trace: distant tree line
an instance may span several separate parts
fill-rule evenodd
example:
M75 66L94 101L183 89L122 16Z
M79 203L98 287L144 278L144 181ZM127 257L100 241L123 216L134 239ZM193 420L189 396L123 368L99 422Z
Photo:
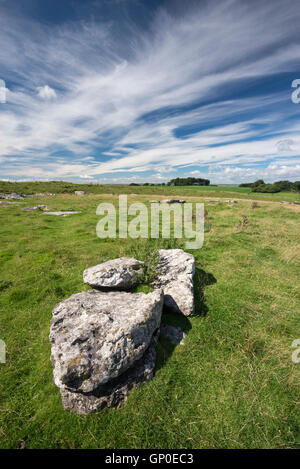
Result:
M208 179L198 178L188 177L186 178L176 178L171 180L166 184L169 186L190 186L194 185L201 186L206 186L210 185L210 181Z
M238 186L241 187L248 187L252 189L252 192L270 193L285 192L300 192L300 181L292 182L287 180L274 182L273 184L269 184L265 183L262 179L260 179L252 183L243 183Z
M147 183L140 183L142 184L136 183L130 183L129 186L164 186L167 184L163 183L156 183L158 184L151 183L145 182Z
M206 186L210 185L210 180L201 178L197 178L189 177L187 178L176 178L171 180L167 183L158 183L156 184L147 182L142 184L136 183L131 183L128 185L133 186L166 186L164 185L171 186L193 186L191 185L200 186Z

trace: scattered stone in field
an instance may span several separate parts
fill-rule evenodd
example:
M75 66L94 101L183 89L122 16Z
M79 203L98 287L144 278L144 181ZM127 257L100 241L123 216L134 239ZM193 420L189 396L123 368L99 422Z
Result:
M164 291L164 304L167 309L171 311L180 313L186 316L192 315L194 311L194 302L193 279L195 271L195 261L194 256L179 249L175 249L165 250L163 249L158 252L160 257L157 268L158 274L157 278L153 283L154 288L162 288Z
M160 326L163 303L163 293L160 289L148 294L140 293L112 292L97 292L92 290L73 295L56 306L52 313L50 336L51 350L51 360L54 370L54 382L60 388L64 407L82 414L86 414L106 406L119 406L126 398L131 387L136 385L143 381L152 377L155 361L155 347Z
M64 217L69 216L75 214L79 214L82 212L74 211L53 211L49 211L46 213L43 214L50 215L60 216Z
M299 205L300 205L300 201L294 201L294 204Z
M183 345L184 343L184 339L186 335L181 328L174 326L166 324L162 324L160 330L160 332L161 336L166 338L174 345Z
M55 193L51 193L47 192L45 193L35 193L37 194L30 196L33 197L45 197L52 196L56 196L56 194Z
M85 193L84 191L75 191L74 194L78 196L82 196L86 194Z
M164 203L168 203L171 204L178 203L182 204L187 202L186 201L181 199L165 199L160 202Z
M45 205L36 205L38 206L25 207L21 208L21 210L30 211L40 210L43 211L49 211L49 207Z
M23 203L21 202L11 201L7 200L0 200L0 205L5 206L14 205L18 205Z
M103 289L130 290L134 284L137 276L143 273L143 263L134 258L128 258L124 257L108 261L86 269L83 273L83 281L94 288Z
M225 200L224 203L238 203L238 201L234 200Z
M290 204L290 202L286 201L281 201L281 204Z
M129 195L133 196L131 197L137 196L137 194L133 193Z
M14 193L5 194L7 193L0 193L0 199L8 199L6 200L12 199L21 200L25 200L25 196L23 194L12 192Z

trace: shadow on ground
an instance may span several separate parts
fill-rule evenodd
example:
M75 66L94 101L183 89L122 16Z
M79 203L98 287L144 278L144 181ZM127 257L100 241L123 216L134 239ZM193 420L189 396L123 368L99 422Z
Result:
M213 284L217 281L214 276L210 273L208 273L203 270L197 267L194 278L194 285L195 307L195 312L194 316L206 316L209 311L205 301L205 296L204 291L205 287Z

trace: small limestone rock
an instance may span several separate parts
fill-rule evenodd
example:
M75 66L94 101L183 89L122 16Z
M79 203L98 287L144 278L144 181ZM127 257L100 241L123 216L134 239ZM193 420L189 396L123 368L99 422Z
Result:
M103 263L86 269L83 273L83 281L94 288L101 289L129 290L134 284L136 276L142 273L143 262L133 258L127 258L123 257L108 261Z
M183 345L184 343L184 339L186 335L181 328L167 324L162 324L160 330L160 332L161 336L166 338L174 345Z
M155 336L160 326L163 302L163 292L158 290L148 294L140 293L112 292L107 293L90 290L86 292L75 294L55 307L52 313L50 336L51 350L51 360L54 370L54 382L60 388L64 406L79 413L87 413L107 405L119 405L126 397L131 387L150 377L154 367L153 360Z
M44 193L37 193L34 195L29 196L31 197L45 197L56 196L56 194L55 193L51 193L48 192Z
M155 288L162 288L164 291L164 303L166 308L171 311L180 313L186 316L192 315L194 311L193 277L195 272L195 261L194 256L179 249L171 249L169 250L160 250L159 253L160 258L157 266L158 274L157 278L153 284Z
M60 216L64 217L69 216L74 214L78 214L82 212L72 211L49 211L46 213L44 214L51 215Z
M165 203L172 204L178 203L182 204L187 202L186 201L181 199L165 199L160 202Z
M21 208L21 210L30 211L42 210L43 211L49 211L49 207L45 205L36 205L38 206L34 206Z
M78 196L86 195L85 194L85 192L83 191L75 191L74 194Z
M14 193L5 194L7 193L0 193L0 199L8 199L25 200L25 196L19 193L18 193L12 192Z

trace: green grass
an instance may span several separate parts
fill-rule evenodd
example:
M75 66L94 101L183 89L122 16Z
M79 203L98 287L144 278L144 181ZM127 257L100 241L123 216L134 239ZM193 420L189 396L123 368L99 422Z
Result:
M206 204L209 219L203 248L192 252L198 261L195 279L196 315L191 318L164 313L163 321L182 327L187 334L184 345L175 347L162 338L159 343L155 378L132 391L122 410L109 409L84 417L66 412L61 405L59 391L53 383L48 336L52 308L73 293L88 289L82 282L82 271L87 267L114 257L135 255L144 260L150 261L159 247L183 246L182 242L174 240L99 240L94 229L99 218L94 211L101 201L117 202L117 197L96 195L88 197L61 195L56 197L27 199L22 206L0 207L0 338L7 344L7 363L0 365L0 448L299 448L299 385L300 365L291 361L292 341L300 337L299 318L300 305L299 284L299 207L267 201L284 200L288 196L250 194L259 200L257 209L251 209L252 201L244 200L235 205ZM20 207L37 203L48 204L52 210L75 209L83 212L68 218L51 217L38 212L23 212ZM204 192L202 188L179 188L202 199ZM152 198L153 191L163 188L151 188L152 195L133 196L130 201L146 201ZM223 188L209 188L206 194L225 193L228 199L232 195ZM249 225L244 231L237 227L243 215L248 215ZM149 194L149 188L132 187L130 192ZM165 194L180 193L178 188L167 188ZM241 198L248 193L237 191L234 197ZM142 284L138 289L147 290ZM103 192L110 193L111 187Z

